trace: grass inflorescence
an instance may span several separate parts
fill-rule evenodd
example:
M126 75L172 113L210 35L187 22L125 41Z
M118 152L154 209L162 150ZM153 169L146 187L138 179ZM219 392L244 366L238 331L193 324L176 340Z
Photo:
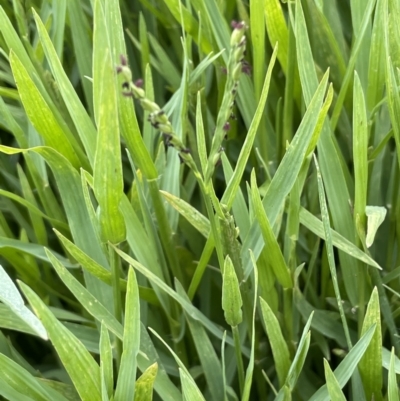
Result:
M397 377L400 362L399 321L399 120L400 8L397 0L337 1L298 0L202 1L54 1L6 2L0 6L0 379L0 398L8 400L198 401L303 400L399 400Z

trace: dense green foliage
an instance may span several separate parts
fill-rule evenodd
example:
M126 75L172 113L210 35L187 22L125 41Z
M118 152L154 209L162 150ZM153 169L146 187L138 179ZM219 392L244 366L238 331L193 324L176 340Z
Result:
M399 163L400 157L400 0L236 0L137 0L4 0L0 12L0 396L8 400L164 401L303 400L399 400L396 374L400 372L399 311L400 241Z

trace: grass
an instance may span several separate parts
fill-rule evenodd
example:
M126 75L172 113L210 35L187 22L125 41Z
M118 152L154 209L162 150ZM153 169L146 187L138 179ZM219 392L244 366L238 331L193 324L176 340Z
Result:
M396 374L400 374L399 309L399 201L400 97L398 89L400 58L400 6L397 0L334 1L300 0L259 0L228 2L210 0L70 1L3 1L0 14L0 399L45 401L254 400L399 400Z

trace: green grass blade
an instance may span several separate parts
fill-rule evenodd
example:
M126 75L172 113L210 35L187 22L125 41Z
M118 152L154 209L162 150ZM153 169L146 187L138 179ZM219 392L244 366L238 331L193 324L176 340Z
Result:
M292 392L302 370L309 348L310 343L311 335L310 331L309 331L313 317L313 313L311 313L305 326L304 327L300 341L293 360L288 373L284 387L282 387L275 399L277 401L282 401L287 399L288 395L291 397L290 393Z
M59 322L35 293L28 287L22 283L20 283L21 288L39 319L40 318L48 333L50 339L82 400L83 401L89 401L94 399L100 399L101 395L100 380L100 371L99 367L94 359L79 340L66 328Z
M385 49L385 43L384 32L385 28L383 24L385 11L387 8L387 0L377 0L377 2L371 36L371 43L369 59L368 81L367 90L367 108L370 112L381 101L383 86L384 88L385 74L385 65L384 61Z
M141 324L141 331L140 335L141 343L141 353L138 354L138 365L141 371L144 371L157 361L158 367L158 372L154 384L155 389L160 396L162 400L169 401L182 400L182 394L171 380L167 374L165 368L151 339L145 327Z
M127 241L131 251L139 262L147 266L152 266L152 272L164 281L164 277L161 264L157 261L157 253L156 244L150 240L139 219L134 209L126 196L123 196L121 204L121 210L127 223ZM156 286L155 286L154 290L163 308L170 313L170 307L171 309L170 301L166 294Z
M4 380L0 379L0 394L6 399L10 401L32 401L32 397L24 395L19 391L15 389L7 383Z
M260 298L261 310L266 331L270 344L275 364L275 368L279 381L280 388L284 385L291 363L289 351L281 330L278 320L267 302Z
M342 324L337 321L339 317L337 313L319 309L317 309L308 302L306 300L297 288L295 291L295 304L303 319L307 318L312 311L314 315L311 327L321 333L324 337L333 339L337 342L339 346L343 348L347 347L346 337L345 337Z
M80 150L79 145L68 128L64 121L59 121L60 117L53 114L52 110L43 97L33 81L22 63L17 57L14 52L11 52L10 61L15 79L17 84L20 97L26 112L32 123L45 140L46 145L56 149L76 168L82 165L87 169L89 166L86 158Z
M399 393L396 376L395 365L395 357L394 348L392 348L392 350L390 358L390 362L388 378L388 401L399 401Z
M182 26L189 35L196 41L198 40L199 36L198 34L199 28L197 20L190 14L189 10L185 7L177 0L165 0L164 3L165 3L176 20L180 23L182 18L183 25ZM209 53L211 50L211 46L207 39L203 35L202 39L204 40L198 45L200 45L204 53Z
M335 87L340 89L346 69L345 60L335 36L322 9L319 8L313 0L307 0L304 6L307 10L309 26L310 27L309 32L312 44L314 58L319 67L323 70L330 69L330 77Z
M369 78L368 73L368 64L370 51L371 35L371 19L366 26L366 31L362 40L359 53L357 57L356 64L356 68L360 77L360 82L365 90L367 87L367 82ZM367 1L356 1L352 0L350 3L353 30L356 37L357 37L361 27L366 7Z
M325 376L328 390L330 398L333 401L346 401L346 399L335 376L332 371L327 360L325 358L324 360L324 364Z
M304 160L313 133L318 120L318 116L321 112L323 97L327 86L328 74L326 73L319 86L308 109L278 169L271 182L263 201L263 205L268 217L269 222L273 226L281 209L284 200L291 190L297 178ZM252 249L256 258L259 256L263 245L263 241L260 232L255 223L253 223L248 235L243 244L242 252L243 265L247 276L251 268L249 257L244 249Z
M69 111L84 147L90 163L93 165L95 153L96 132L92 122L89 117L71 83L65 73L45 27L37 14L33 11L41 42L52 71L60 90L60 92ZM25 61L21 59L22 63L26 66Z
M171 87L171 89L175 90L180 87L181 81L181 74L180 72L171 60L167 53L154 37L150 34L148 34L149 41L154 53L159 61L160 65L162 65L162 70L161 72L164 78L168 82Z
M139 18L139 35L141 47L141 70L142 76L145 76L147 67L150 63L150 49L148 35L148 30L146 25L146 21L142 13L140 13Z
M271 57L261 94L260 96L260 100L251 123L239 156L234 173L229 182L222 198L221 202L227 205L228 209L230 209L232 205L236 195L252 148L259 124L261 120L264 110L266 100L268 95L273 67L274 67L277 53L277 47L275 47L274 52Z
M202 324L201 324L187 313L185 313L189 328L191 332L193 340L207 383L211 395L211 399L216 401L224 399L224 394L223 379L221 365L212 343L207 335L207 333ZM183 297L187 299L187 296L179 282L176 282L177 292Z
M46 147L37 147L32 150L43 157L52 169L55 178L62 202L66 212L72 236L76 245L91 257L104 266L108 266L100 244L96 241L96 236L89 216L86 207L79 175L69 162L53 149ZM113 304L110 288L92 277L85 275L86 284L91 293L105 305L111 309ZM3 147L1 150L14 154L26 151L17 149Z
M382 342L381 321L379 300L378 289L375 287L371 294L362 328L361 335L365 334L369 327L376 324L376 329L371 341L359 364L359 369L363 382L367 400L373 398L378 401L382 399Z
M46 254L43 246L37 244L31 243L25 243L22 241L4 237L0 237L0 248L10 248L14 249L26 254L34 257L45 262L49 262L48 258ZM54 253L58 260L65 266L69 268L73 268L77 266L64 257L57 253ZM31 277L39 278L32 268Z
M182 389L185 401L206 401L201 392L190 375L185 371L181 368L179 370L181 379Z
M326 122L323 127L318 146L318 151L322 175L325 185L327 195L327 199L331 208L333 225L339 233L352 241L355 237L355 232L348 205L348 200L350 197L345 177L346 172L343 164L341 160L342 156L338 152L329 129L329 125ZM300 1L296 1L296 25L295 29L297 53L301 83L306 104L310 101L318 82L302 7ZM357 304L358 300L358 284L355 270L350 268L352 265L351 260L346 254L339 253L340 262L343 266L344 282L347 294L352 304Z
M222 340L223 333L220 329L205 316L195 307L178 294L171 288L169 287L149 270L125 253L118 249L114 248L119 255L131 265L146 277L157 286L161 288L165 292L177 301L189 314L195 318L200 322L214 335L218 338ZM233 341L231 337L227 337L227 343L233 346ZM244 355L248 354L248 349L243 347L242 351Z
M168 345L157 332L150 328L149 330L160 340L172 355L179 366L179 369L181 380L183 394L186 401L193 400L205 401L205 400L199 389L193 379L189 372L178 356Z
M222 308L224 312L225 321L231 326L237 326L243 321L242 314L242 309L243 303L240 291L239 283L237 275L235 272L234 266L231 259L228 254L225 259L224 264L223 271L222 294Z
M134 399L135 393L135 384L133 379L136 375L136 357L139 351L140 341L140 311L138 287L134 270L130 267L128 275L128 281L125 306L124 328L123 345L123 350L114 399L116 401L121 401L129 399Z
M41 216L34 213L28 213L35 233L36 242L43 245L48 245L48 239L44 222L44 220ZM21 190L24 198L29 202L37 209L37 203L34 194L27 177L25 174L23 169L18 165L17 168L19 179L21 186Z
M280 284L285 288L292 288L293 284L290 272L287 266L278 242L274 234L271 224L263 207L257 186L254 169L251 178L251 197L253 208L255 212L256 219L260 226L261 231L265 244L268 244L269 253L266 256L267 268L273 270L276 277Z
M115 87L115 73L111 59L110 49L106 46L102 51L102 57L95 57L94 70L94 77L98 78L100 82L94 82L94 87L99 86L100 100L98 108L98 131L94 171L94 190L100 209L99 216L102 242L119 243L125 239L126 233L124 218L119 209L119 205L123 191L123 183L121 159L117 102L117 97ZM100 22L103 17L99 0L95 4L95 16L100 30L105 30L105 23ZM95 54L99 51L96 45Z
M157 375L158 367L157 363L154 363L146 369L143 373L137 380L135 384L135 396L134 401L152 401L153 397L153 388L155 379Z
M102 103L101 92L103 88L102 75L103 66L106 60L106 49L110 49L109 37L103 8L101 0L96 0L94 3L93 34L93 61L90 62L90 69L85 75L92 75L93 82L91 83L92 89L92 93L94 116L97 126L99 126L99 110ZM108 89L113 91L113 86ZM75 0L71 2L72 4L77 2ZM90 50L87 54L91 54Z
M264 14L259 11L263 9L265 1L263 0L258 0L250 2L250 29L251 41L253 45L253 72L254 87L256 98L258 99L261 93L265 64L265 29Z
M108 329L114 333L118 338L122 339L123 335L123 330L121 325L115 318L101 303L101 302L92 295L80 284L78 280L73 277L73 275L68 272L66 268L62 266L60 262L53 256L51 252L46 250L46 252L53 266L60 278L79 301L82 306L94 317L101 322L104 322Z
M0 367L2 374L2 379L6 384L19 393L19 394L23 400L24 396L33 401L48 401L52 400L51 396L46 391L31 374L15 362L4 355L0 353Z
M232 204L232 213L235 219L235 223L239 229L239 234L242 241L246 237L250 228L250 223L248 210L245 198L243 194L242 190L239 185L237 190L235 198ZM227 157L224 152L221 157L223 169L226 182L230 182L232 178L234 172Z
M370 20L375 4L376 0L369 0L367 4L361 6L363 14L361 23L359 25L359 29L357 30L356 39L354 43L341 88L332 113L331 122L331 127L333 131L335 129L341 113L347 90L353 75L354 67L360 54L364 53L361 57L365 59L361 63L366 66L368 66L368 54L365 55L363 48L363 41L365 37L367 29L370 25ZM366 86L365 77L364 82L363 88Z
M289 33L281 3L279 0L266 0L264 3L265 16L266 28L271 46L275 47L278 42L277 57L284 72L287 73L288 67L288 55Z
M336 231L331 228L332 240L333 245L344 252L353 257L369 265L381 270L382 269L377 262ZM323 223L318 218L314 216L308 211L302 207L300 209L300 223L310 230L322 239L326 239L323 227Z
M359 223L365 230L366 217L365 213L367 201L368 167L368 157L367 153L368 147L368 138L367 119L365 102L360 80L357 73L355 73L354 84L353 126L353 148L354 170L355 191L354 210L354 222L359 218Z
M63 57L63 47L65 27L66 13L67 7L67 3L61 0L55 0L52 6L52 10L54 18L51 33L52 40L58 56L61 61Z
M106 284L111 285L112 279L111 271L98 263L86 254L74 244L61 234L55 230L55 232L61 242L68 251L81 266L85 270ZM140 298L156 306L161 306L154 291L149 288L139 286L139 290ZM127 281L120 278L120 287L122 291L126 291ZM61 263L67 267L75 267L65 263L61 258Z
M254 294L252 320L252 327L251 344L250 359L246 370L245 383L242 397L242 401L248 401L250 398L250 393L253 382L253 378L255 361L255 320L257 304L258 275L258 271L256 261L250 249L251 259L253 264L254 272L254 287L255 289Z
M71 32L75 55L85 96L91 114L93 114L93 102L95 99L93 95L91 82L86 77L92 77L92 61L91 57L92 51L92 46L88 32L90 32L90 27L85 15L82 11L82 3L78 0L72 0L67 2L69 19L73 24ZM59 54L57 44L55 42L55 47L58 54Z
M400 125L399 121L397 117L400 111L400 97L399 92L394 88L397 88L397 81L392 61L390 57L389 42L387 26L388 21L387 10L384 17L385 35L386 61L386 88L388 100L388 107L392 125L394 137L396 144L397 157L400 164L400 149L398 145L400 142Z
M0 29L3 35L5 41L9 49L13 51L28 71L34 72L35 68L20 38L17 33L14 29L11 22L8 17L3 8L0 5Z
M346 318L343 307L339 286L335 261L333 248L330 227L330 223L327 204L326 202L324 186L318 164L316 156L314 154L314 160L317 172L318 190L319 196L319 200L323 223L326 240L326 247L328 262L335 294L338 308L341 316L342 323L346 338L348 348L352 348L352 343Z
M203 174L204 174L206 169L207 163L207 151L205 138L204 131L204 127L201 106L201 94L199 91L197 94L196 121L196 135L200 162Z
M3 191L5 190L0 189L0 196L6 197L23 206L31 213L43 218L47 220L55 227L66 232L68 231L68 225L62 221L55 219L51 218L45 214L37 207L26 199L8 191ZM0 148L1 151L5 151L6 154L8 149L2 146Z
M135 164L143 173L147 179L154 179L158 176L156 168L148 150L145 145L139 128L134 109L133 104L130 98L125 98L121 95L118 96L118 107L121 126L121 134L126 142L129 152L132 156ZM124 31L122 23L120 8L118 0L110 0L105 3L105 12L110 39L112 60L115 64L121 55L126 56L127 52L124 37ZM123 90L118 84L117 88L121 91ZM117 81L122 84L120 80Z
M354 346L335 370L334 373L340 387L343 388L352 375L358 364L360 360L364 354L367 348L370 343L376 328L375 325L368 329L368 330L360 339ZM318 391L314 393L310 400L311 401L329 401L329 394L326 385L323 385Z
M106 393L108 397L107 398L111 396L113 392L114 384L113 365L113 361L112 348L108 331L106 326L103 321L101 325L100 344L100 367L103 385L102 390L102 394Z
M33 330L35 334L46 340L48 336L45 328L38 318L26 307L22 297L19 292L17 288L14 284L9 276L0 264L0 300L6 305L23 321Z

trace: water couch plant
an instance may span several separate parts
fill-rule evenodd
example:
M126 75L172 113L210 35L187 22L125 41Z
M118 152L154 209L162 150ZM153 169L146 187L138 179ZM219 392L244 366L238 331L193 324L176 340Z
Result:
M0 7L0 399L15 401L119 401L380 400L399 401L397 376L400 372L399 312L400 274L399 230L400 68L400 2L396 0L252 0L248 1L188 0L141 0L136 2L111 0L9 0Z

